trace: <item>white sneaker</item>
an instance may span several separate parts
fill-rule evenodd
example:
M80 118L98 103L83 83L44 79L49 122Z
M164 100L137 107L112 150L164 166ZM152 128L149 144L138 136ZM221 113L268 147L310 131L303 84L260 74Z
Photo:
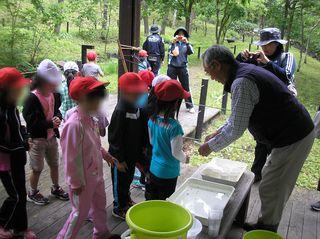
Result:
M193 108L189 108L188 111L189 113L194 114L195 113L195 109L192 107Z

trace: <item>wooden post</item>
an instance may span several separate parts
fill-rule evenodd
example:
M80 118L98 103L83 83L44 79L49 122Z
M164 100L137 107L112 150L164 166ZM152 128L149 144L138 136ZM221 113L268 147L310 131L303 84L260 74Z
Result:
M198 59L200 59L201 53L201 47L199 45L198 50Z
M140 14L141 8L140 10L141 0L133 0L129 1L125 0L120 0L119 15L119 41L121 44L138 47L140 44ZM123 53L127 62L128 71L137 71L137 65L130 62L133 62L132 51L131 49L125 49ZM118 65L118 76L121 76L125 71L120 58Z
M320 178L318 181L318 185L317 190L320 191Z
M197 122L195 134L195 138L198 140L201 140L202 133L203 127L204 118L205 112L205 108L207 95L208 83L209 80L207 79L202 79L201 89L199 105L198 112Z
M68 34L69 32L69 22L65 23L67 24L66 26L66 30Z
M249 53L251 50L251 43L249 43Z
M82 64L85 64L86 62L86 58L87 50L90 49L94 49L94 46L92 45L82 45L81 48L81 60Z
M223 114L226 114L227 102L228 96L228 92L227 92L223 90L222 104L221 109Z
M236 50L237 46L235 44L234 46L234 56L236 54Z

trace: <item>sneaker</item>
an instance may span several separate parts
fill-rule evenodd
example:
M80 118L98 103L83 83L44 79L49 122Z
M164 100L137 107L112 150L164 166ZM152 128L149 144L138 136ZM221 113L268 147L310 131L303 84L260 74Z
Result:
M30 202L32 202L36 204L37 205L45 205L49 203L49 199L48 198L43 196L39 191L38 189L34 194L32 194L29 192L27 196L27 200Z
M112 215L117 218L119 218L123 220L125 220L126 215L126 211L123 209L118 209L114 208L112 212Z
M51 187L51 195L63 201L67 201L69 200L69 196L67 192L65 192L60 186L58 187L53 187L55 186Z
M6 239L13 238L13 234L8 230L4 229L6 228L0 227L0 238L2 239Z
M188 111L189 113L194 114L195 113L195 109L192 107L193 108L189 108Z
M320 201L317 202L311 205L311 208L316 211L320 211Z

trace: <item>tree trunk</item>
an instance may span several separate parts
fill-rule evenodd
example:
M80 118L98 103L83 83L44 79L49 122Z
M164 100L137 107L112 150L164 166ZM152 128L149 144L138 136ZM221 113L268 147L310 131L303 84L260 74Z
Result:
M207 36L207 21L205 21L204 24L204 36Z
M288 42L285 47L285 51L288 51L290 47L291 34L293 21L294 20L294 16L296 8L297 1L295 1L290 8L289 15L289 19L288 26L286 31L287 33L286 32Z
M290 0L285 0L284 13L284 15L281 28L281 32L282 38L284 38L286 33L286 31L285 33L287 19L290 5Z
M148 35L149 31L149 25L148 12L147 14L148 8L146 0L142 0L141 3L143 11L143 16L144 30L144 34L147 35Z
M54 32L55 34L59 34L61 30L61 22L60 22L56 24L55 24L54 28ZM58 0L58 4L60 4L64 2L64 0Z
M308 51L311 39L313 31L317 28L320 23L320 18L317 23L316 21L316 24L311 28L309 32L306 46L305 53L304 63L307 64L307 61Z
M185 7L185 27L188 33L189 32L190 34L191 28L191 19L192 9L194 1L195 0L189 0L188 3L190 3L186 6Z
M103 30L107 30L108 14L108 0L103 0L103 15L102 28Z
M174 28L175 30L176 26L177 13L177 9L175 9L173 14L172 23L172 28Z
M303 8L303 4L300 9L300 18L301 24L300 22L301 26L301 36L300 43L301 41L300 50L299 59L297 71L298 72L300 71L302 60L303 52L304 36L304 25Z
M168 14L162 17L161 26L161 34L164 35L165 35L167 23L168 23Z

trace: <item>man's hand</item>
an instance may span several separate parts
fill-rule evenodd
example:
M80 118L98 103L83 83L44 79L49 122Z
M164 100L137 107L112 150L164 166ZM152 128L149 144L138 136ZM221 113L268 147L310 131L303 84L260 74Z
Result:
M205 142L207 142L211 139L215 137L215 136L219 134L219 131L216 131L211 134L207 136L206 135Z
M204 143L203 146L202 144L198 150L199 154L202 156L208 156L212 151L209 146L208 143Z
M122 172L126 172L128 168L126 162L120 162L122 163L119 162L116 166L119 171Z
M61 123L60 117L59 119L56 115L55 118L54 116L52 120L53 124L53 128L59 128L59 127Z
M248 60L251 56L253 53L249 52L249 51L250 50L246 49L245 50L241 52L241 56L246 60Z
M81 187L73 189L71 189L73 194L78 195L79 196L82 192L84 190L84 186L81 186Z
M266 55L265 55L263 51L259 51L255 54L259 54L259 57L256 59L258 63L266 64L270 61Z
M103 158L107 163L109 167L112 166L112 167L116 164L118 164L118 160L109 153L107 152L106 152L103 154Z

